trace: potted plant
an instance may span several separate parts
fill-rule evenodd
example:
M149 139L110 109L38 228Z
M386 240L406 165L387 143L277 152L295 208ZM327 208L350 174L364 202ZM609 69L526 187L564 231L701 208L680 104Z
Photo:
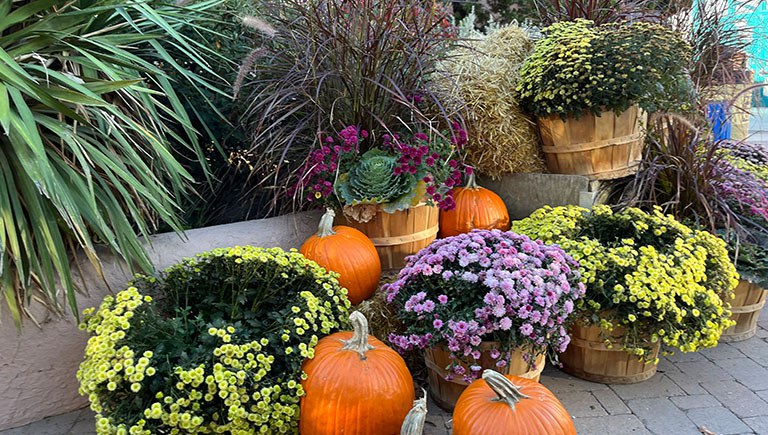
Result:
M129 288L105 299L99 308L86 310L82 327L91 335L77 376L81 394L87 396L96 415L97 434L220 433L293 433L298 431L300 400L304 396L302 364L313 357L320 338L347 326L349 301L333 275L295 251L287 252L277 248L234 247L214 250L170 267L158 277L138 276Z
M642 153L642 133L647 121L647 112L675 106L685 89L686 79L684 71L691 49L676 32L659 25L639 22L606 24L598 26L587 20L578 19L574 21L556 23L545 30L546 36L536 44L533 53L522 66L517 87L521 107L536 117L549 171L556 173L585 175L594 179L609 179L622 177L636 172Z
M388 302L394 305L398 319L404 327L403 333L390 333L389 340L393 346L403 352L418 349L424 350L432 397L440 406L451 409L466 386L479 376L483 368L489 368L538 380L548 345L560 353L567 347L570 339L566 331L569 325L569 316L584 292L576 262L559 247L547 245L518 234L496 230L475 230L469 233L437 240L410 259L395 281L384 286Z
M722 341L731 342L747 340L756 334L757 326L761 311L765 304L768 286L768 240L752 241L738 241L731 239L728 244L730 253L740 277L740 281L734 292L735 297L731 303L732 318L735 324L723 332Z
M607 206L597 206L591 211L575 206L545 207L536 211L528 218L513 223L513 230L548 243L556 243L580 263L583 278L587 291L577 310L578 320L572 329L573 344L559 357L565 371L581 378L603 383L634 383L650 378L656 371L660 343L685 352L716 346L723 331L733 325L727 303L738 280L738 274L730 260L723 240L708 232L691 229L655 208L650 214L634 207L615 213Z
M379 254L383 270L400 269L404 264L404 258L417 252L435 239L438 232L438 209L450 209L455 206L450 188L461 184L463 166L458 158L460 148L466 141L466 133L457 124L453 124L454 137L448 133L417 133L406 136L383 134L379 137L355 126L347 126L337 136L328 135L323 138L324 145L311 153L302 178L296 188L305 192L307 201L328 207L341 208L344 224L360 230L371 239Z

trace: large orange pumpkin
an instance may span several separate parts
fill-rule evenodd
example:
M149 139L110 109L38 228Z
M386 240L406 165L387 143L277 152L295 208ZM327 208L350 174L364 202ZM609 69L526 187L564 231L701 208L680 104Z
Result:
M339 284L348 290L348 298L352 304L357 304L370 297L376 291L381 275L381 265L379 256L373 243L361 232L353 228L345 226L332 227L335 213L329 208L320 220L318 232L305 241L299 250L303 255L328 270L339 273Z
M547 388L535 381L510 375L504 375L492 370L484 370L482 379L471 383L457 401L453 414L453 435L576 435L576 431L572 418L559 401Z
M305 393L300 405L300 433L311 435L394 435L399 434L405 418L411 408L415 395L412 377L400 355L373 336L369 336L367 320L360 312L354 312L349 316L354 328L354 332L339 332L321 339L316 346L314 358L305 362L303 369L307 376L302 383Z
M490 190L476 184L474 174L470 174L466 187L457 187L452 190L454 200L456 205L453 210L441 211L439 221L440 237L447 237L470 232L474 229L499 229L505 231L510 228L510 218L505 204L499 196Z

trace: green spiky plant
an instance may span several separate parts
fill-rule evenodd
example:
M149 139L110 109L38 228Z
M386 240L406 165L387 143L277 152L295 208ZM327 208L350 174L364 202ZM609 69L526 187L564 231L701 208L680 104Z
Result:
M156 65L173 60L163 45L168 43L184 51L200 70L208 68L200 56L207 48L191 43L176 30L184 25L191 25L215 0L181 8L156 2L120 2L112 0L0 0L0 175L0 285L13 319L18 326L33 296L58 314L65 309L56 287L60 286L73 313L77 314L76 285L70 265L71 256L82 250L97 272L101 272L96 240L118 257L146 272L153 268L141 240L161 223L180 231L177 202L190 179L186 170L175 158L170 143L201 156L192 124L173 89L174 84ZM199 77L176 64L183 79L206 85Z

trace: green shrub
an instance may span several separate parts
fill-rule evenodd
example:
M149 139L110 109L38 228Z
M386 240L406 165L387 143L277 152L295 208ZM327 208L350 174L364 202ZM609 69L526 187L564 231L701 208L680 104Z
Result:
M297 431L303 360L314 356L314 347L321 337L335 331L347 321L349 302L334 273L329 273L294 250L289 253L277 248L236 247L215 250L184 261L165 270L158 278L138 276L127 290L106 298L98 310L87 309L82 327L91 334L78 375L81 394L88 396L93 410L97 413L97 433L112 434L122 429L134 434L183 433L225 433L240 434L293 432Z
M155 59L171 59L160 40L174 45L203 69L207 67L197 53L206 50L179 33L178 28L195 23L215 1L182 8L154 2L82 1L0 1L0 174L0 283L14 320L20 325L25 306L34 295L57 312L63 312L57 282L63 287L71 309L76 312L76 292L68 257L84 250L97 272L101 270L93 239L101 241L110 252L143 270L153 270L139 236L151 234L161 223L177 231L181 229L177 199L189 184L190 175L174 157L170 143L196 157L201 155L195 130L180 101L172 81L152 62L145 60L150 52ZM181 81L201 82L196 74L176 64L175 69Z

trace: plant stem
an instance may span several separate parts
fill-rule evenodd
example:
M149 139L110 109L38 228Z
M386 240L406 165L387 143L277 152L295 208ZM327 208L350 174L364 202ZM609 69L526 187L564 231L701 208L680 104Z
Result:
M483 381L484 379L488 385L498 396L494 401L504 401L514 410L516 404L522 400L530 397L521 393L519 387L515 385L507 378L503 375L493 370L487 369L482 374Z
M353 335L350 340L345 341L342 350L349 350L357 352L362 360L366 359L365 353L369 350L373 349L368 340L368 331L369 333L368 321L362 313L356 311L351 313L349 319L353 326Z
M331 208L327 208L325 213L321 218L319 223L317 235L322 238L335 234L333 230L333 221L335 216L335 212Z

